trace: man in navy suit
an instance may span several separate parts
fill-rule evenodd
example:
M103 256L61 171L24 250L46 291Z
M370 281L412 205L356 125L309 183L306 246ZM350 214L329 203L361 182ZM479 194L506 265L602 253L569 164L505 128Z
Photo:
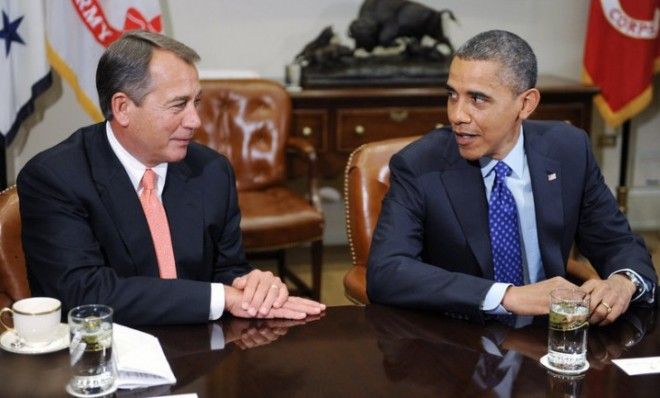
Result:
M108 121L80 129L60 144L35 156L21 171L17 180L22 222L23 244L32 294L60 298L65 309L87 303L101 303L114 307L116 321L131 324L195 323L218 319L224 311L240 317L281 318L300 319L323 310L325 306L310 300L289 296L286 286L271 273L252 269L247 263L241 246L240 219L233 170L225 157L190 140L201 122L196 108L202 93L195 64L199 57L194 50L166 36L142 31L135 31L126 34L108 48L99 61L96 78L101 110ZM160 211L159 227L152 228L153 217L147 221L141 202L145 188L143 176L156 174L156 182L152 191ZM164 266L168 259L174 277L162 278Z
M590 322L603 325L612 322L627 309L631 301L652 303L657 279L649 254L642 241L634 235L606 185L593 156L586 133L563 122L543 122L527 121L540 101L540 93L535 87L537 75L536 58L530 46L518 36L504 31L487 31L469 40L456 53L449 69L447 110L451 127L434 130L393 156L390 163L390 188L383 201L381 213L373 238L367 271L367 292L371 301L402 306L437 310L456 317L480 321L490 314L540 315L549 313L549 294L552 289L562 287L582 288L591 295ZM510 174L503 179L517 210L514 228L509 228L516 237L506 250L516 246L517 254L504 258L505 265L518 264L519 282L510 282L497 276L494 247L501 249L501 237L489 231L499 228L489 217L497 203L491 199L498 163L504 163ZM590 280L578 287L566 279L566 265L570 250L574 243L596 268L601 279Z

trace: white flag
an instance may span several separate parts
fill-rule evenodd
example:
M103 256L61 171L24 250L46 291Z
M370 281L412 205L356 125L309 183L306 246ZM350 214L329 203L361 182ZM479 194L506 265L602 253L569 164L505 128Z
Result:
M42 0L0 0L0 134L4 135L6 146L11 142L24 119L28 117L34 110L34 99L51 85L51 78L50 67L46 60L45 37L45 18Z
M48 59L57 73L72 86L81 105L94 121L104 120L100 110L96 89L95 76L98 60L107 46L120 37L125 30L143 29L158 32L162 32L160 4L158 0L59 0L46 2L48 47Z

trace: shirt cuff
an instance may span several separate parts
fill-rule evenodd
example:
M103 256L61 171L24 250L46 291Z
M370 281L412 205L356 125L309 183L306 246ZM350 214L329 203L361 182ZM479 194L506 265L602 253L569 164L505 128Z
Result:
M211 296L210 305L209 320L213 321L220 318L224 310L225 305L225 301L224 286L219 283L211 283Z
M655 298L655 283L642 276L635 271L629 268L625 268L612 272L608 277L608 278L613 275L628 272L632 274L637 280L640 284L640 288L641 287L631 300L631 302L640 301L638 300L644 301L648 303L653 303Z
M501 304L506 291L509 286L512 286L512 284L496 282L491 287L487 293L481 305L481 309L488 314L495 315L510 315L511 313L504 308Z

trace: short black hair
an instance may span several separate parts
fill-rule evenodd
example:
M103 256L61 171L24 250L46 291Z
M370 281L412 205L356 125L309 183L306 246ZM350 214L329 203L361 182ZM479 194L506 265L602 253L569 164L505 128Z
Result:
M536 86L538 72L537 67L537 59L530 45L524 40L511 32L500 30L491 30L478 34L470 39L457 50L454 56L464 60L496 61L502 64L503 70L502 81L510 87L514 93L518 94Z

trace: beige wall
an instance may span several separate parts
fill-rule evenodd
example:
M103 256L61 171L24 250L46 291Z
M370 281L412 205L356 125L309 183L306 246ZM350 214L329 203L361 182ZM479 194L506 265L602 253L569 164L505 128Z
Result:
M265 77L282 79L284 67L305 44L316 36L324 26L332 25L345 43L349 43L346 33L349 23L357 14L361 0L281 0L275 1L253 0L202 0L190 1L162 0L166 32L198 50L202 58L200 70L235 69L251 70ZM578 79L580 75L583 47L589 1L563 0L418 0L437 9L450 8L459 20L459 24L446 23L445 28L454 45L458 46L469 37L481 31L495 28L510 30L527 39L538 54L540 72ZM87 124L91 121L77 104L68 85L59 83L38 104L39 112L29 120L28 129L23 129L8 152L8 178L11 183L22 166L34 155L60 141L80 126ZM633 122L633 135L639 147L630 161L636 166L635 179L636 185L647 185L652 192L651 197L657 198L659 176L660 150L657 143L660 132L660 113L657 98L660 94L660 84L656 81L657 93L653 108L648 110ZM612 187L618 183L619 148L596 149L608 183ZM605 130L596 115L593 134L597 136ZM653 199L650 204L660 210L660 201Z

